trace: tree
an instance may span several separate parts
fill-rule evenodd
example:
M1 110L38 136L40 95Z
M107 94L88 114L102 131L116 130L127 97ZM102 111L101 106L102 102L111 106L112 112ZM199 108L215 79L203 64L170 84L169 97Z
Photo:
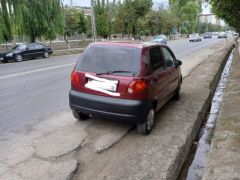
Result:
M31 42L35 41L37 37L41 37L44 36L48 38L52 39L58 34L63 34L63 17L62 4L61 0L40 0L42 1L36 0L1 0L0 2L1 32L0 36L1 36L7 41L13 38L13 33L20 35L25 34L30 37Z
M240 1L238 0L230 0L232 1L226 0L207 0L211 3L213 12L219 17L226 21L230 26L235 27L238 32L240 33L240 22L239 24L240 16Z
M63 31L63 17L62 4L60 0L40 0L42 1L34 0L25 0L23 4L22 12L23 22L24 22L22 25L26 33L26 34L30 36L30 40L31 42L35 42L36 38L44 35L47 37L53 37L52 35L57 33L62 35Z
M69 36L70 36L76 33L77 32L78 32L79 15L79 13L77 9L73 8L65 8L64 12L65 16L65 22L64 31L64 35Z
M162 33L168 35L172 33L172 29L177 26L178 22L177 18L168 10L165 10L161 9L157 11L151 11L146 17L146 23L145 28L149 30L151 35L161 34Z
M0 19L1 17L0 21L1 25L0 23L0 31L1 29L0 35L0 39L5 40L3 41L7 42L13 38L12 32L11 19L11 12L9 11L9 7L11 2L7 0L1 0L0 3Z
M193 33L195 31L197 22L197 18L199 10L199 6L197 1L189 1L189 3L188 1L184 7L183 6L183 11L181 12L183 12L182 16L184 20L187 20L189 24L188 29L188 33Z
M111 2L108 1L110 0L104 1L106 0L97 0L94 4L95 15L96 19L96 27L97 33L99 36L103 36L105 38L109 37L111 34L113 30L113 22L115 11L114 13L115 7L115 1Z
M79 18L78 27L78 33L82 34L80 33L82 33L86 34L87 30L87 20L89 20L85 17L83 12L79 12L79 16L78 14Z
M194 31L197 24L197 16L201 10L202 0L169 0L170 8L173 15L177 18L178 22L178 29L184 29L180 31L184 32L182 31L188 31L186 32L191 33Z
M141 22L145 21L146 14L151 11L152 4L152 0L124 0L121 4L119 1L118 7L116 11L115 21L114 22L116 31L119 32L119 31L123 34L131 34L134 36L136 35L139 30L140 33L142 24Z

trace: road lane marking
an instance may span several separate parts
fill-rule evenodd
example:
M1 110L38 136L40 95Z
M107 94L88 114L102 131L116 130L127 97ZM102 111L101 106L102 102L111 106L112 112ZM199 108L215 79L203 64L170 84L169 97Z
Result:
M56 66L48 67L39 69L31 70L24 72L17 73L6 75L0 76L0 80L2 80L10 78L22 76L34 73L46 71L55 69L62 68L70 66L75 65L75 63L68 63L70 64L65 64Z

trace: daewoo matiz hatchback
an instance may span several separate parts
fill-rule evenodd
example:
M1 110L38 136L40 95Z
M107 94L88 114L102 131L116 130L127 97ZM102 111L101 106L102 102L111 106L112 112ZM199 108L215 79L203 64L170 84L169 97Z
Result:
M137 125L138 132L142 134L149 134L153 128L155 112L161 108L165 103L173 97L179 98L182 80L180 66L182 62L176 59L169 47L163 44L155 43L140 43L118 42L97 42L89 45L80 57L71 75L71 89L69 95L69 101L74 117L80 120L86 120L90 115L130 122Z

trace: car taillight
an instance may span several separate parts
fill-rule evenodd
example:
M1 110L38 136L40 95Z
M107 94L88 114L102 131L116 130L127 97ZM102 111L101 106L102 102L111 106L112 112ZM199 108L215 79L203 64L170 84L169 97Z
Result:
M147 82L144 80L133 80L135 81L131 82L128 88L128 93L132 94L133 93L139 93L145 91L147 88Z
M80 86L80 82L78 74L76 71L73 71L71 74L71 87L74 88L74 89L79 87Z

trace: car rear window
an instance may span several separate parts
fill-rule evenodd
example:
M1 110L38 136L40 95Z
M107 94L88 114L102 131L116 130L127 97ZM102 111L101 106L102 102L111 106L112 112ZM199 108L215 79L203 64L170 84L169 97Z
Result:
M139 75L141 51L142 50L138 48L106 45L89 45L84 52L80 57L76 66L77 71L92 72L97 73L114 72L113 75L134 76L135 76Z

